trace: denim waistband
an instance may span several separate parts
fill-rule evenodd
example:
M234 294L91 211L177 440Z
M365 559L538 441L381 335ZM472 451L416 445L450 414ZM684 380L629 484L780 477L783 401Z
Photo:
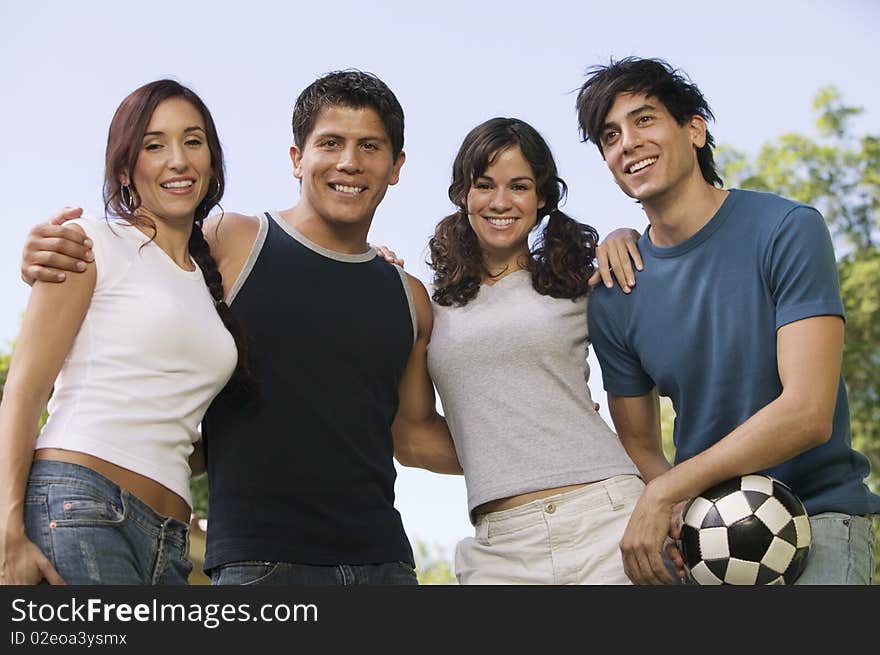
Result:
M132 493L120 487L114 482L90 468L74 463L37 459L32 464L28 482L29 486L48 485L59 485L73 487L88 488L122 507L125 515L140 524L143 528L157 534L164 533L164 539L171 539L185 546L187 542L188 525L173 517L162 516Z

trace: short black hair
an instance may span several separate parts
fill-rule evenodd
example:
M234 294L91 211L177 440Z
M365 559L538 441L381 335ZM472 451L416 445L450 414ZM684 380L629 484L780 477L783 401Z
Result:
M604 156L600 138L603 124L618 95L622 93L641 93L659 99L679 125L683 125L696 115L700 116L708 123L714 116L708 103L700 90L683 71L676 69L663 59L628 57L617 61L611 59L608 65L592 66L587 72L587 78L577 96L576 106L582 141L593 141ZM716 170L713 154L714 138L707 128L705 145L697 150L697 157L702 175L709 184L722 187L722 181Z
M395 95L383 81L373 74L354 69L347 69L328 73L315 81L303 90L296 101L291 119L295 145L302 149L322 110L327 107L340 106L358 109L369 107L377 112L391 141L394 160L403 151L404 139L404 116L402 108Z

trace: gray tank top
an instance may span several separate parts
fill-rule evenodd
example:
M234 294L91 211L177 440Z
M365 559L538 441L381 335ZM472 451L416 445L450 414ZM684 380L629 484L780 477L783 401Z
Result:
M589 374L588 360L587 297L571 300L539 295L532 287L530 272L517 270L492 285L482 285L477 296L463 307L446 307L434 304L434 327L428 350L429 371L439 394L465 476L469 512L488 501L560 486L592 482L623 474L637 474L637 470L614 433L595 410L587 382Z

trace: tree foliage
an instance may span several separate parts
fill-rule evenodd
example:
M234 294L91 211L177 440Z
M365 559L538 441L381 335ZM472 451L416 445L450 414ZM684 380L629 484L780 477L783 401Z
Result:
M836 87L828 86L819 91L812 105L817 113L816 136L788 133L763 145L755 159L751 161L741 152L728 147L719 148L717 156L722 176L729 186L773 192L816 207L823 213L844 256L865 251L877 251L880 222L880 135L853 136L851 128L852 119L862 113L863 109L845 105Z
M457 584L451 563L448 559L444 549L438 546L431 546L419 540L415 542L414 554L416 563L417 576L421 585L453 585Z
M0 353L0 400L2 400L2 393L5 386L6 379L9 366L11 359L11 353Z
M208 518L208 493L207 474L202 474L193 478L190 483L190 487L193 503L193 514L199 518Z

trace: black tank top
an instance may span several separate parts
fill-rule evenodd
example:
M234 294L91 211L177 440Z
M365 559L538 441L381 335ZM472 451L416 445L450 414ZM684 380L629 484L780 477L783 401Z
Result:
M376 257L373 250L359 256L334 253L312 243L268 211L253 250L233 292L231 308L248 336L250 365L259 385L257 399L247 407L233 395L222 392L211 405L203 422L209 486L209 507L206 570L225 563L252 560L320 565L381 563L395 561L413 562L412 551L394 503L395 471L390 427L398 405L398 384L415 339L415 316L408 285L401 270Z

